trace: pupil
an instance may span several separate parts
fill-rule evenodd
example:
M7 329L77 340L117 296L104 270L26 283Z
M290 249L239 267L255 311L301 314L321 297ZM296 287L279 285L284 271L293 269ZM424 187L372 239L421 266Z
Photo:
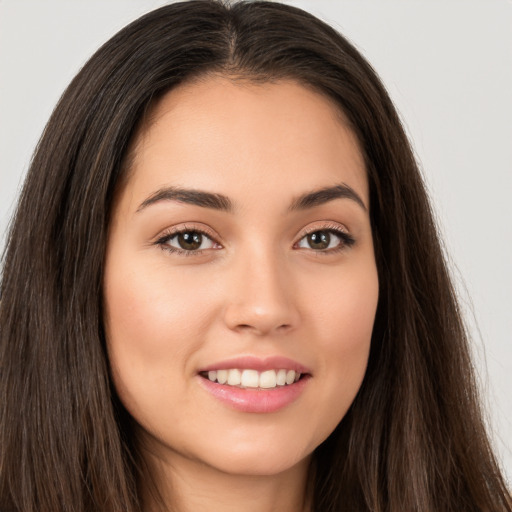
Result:
M318 231L308 235L308 242L311 248L316 249L324 249L328 248L330 241L330 234L326 231Z
M178 234L178 242L181 248L187 250L197 250L201 245L202 241L202 237L201 233L195 232L186 232Z

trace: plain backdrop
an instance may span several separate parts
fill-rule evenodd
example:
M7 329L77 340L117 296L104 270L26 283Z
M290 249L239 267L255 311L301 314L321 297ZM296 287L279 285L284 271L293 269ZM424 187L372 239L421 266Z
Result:
M432 198L472 337L476 363L497 451L510 483L512 479L512 244L512 3L508 0L291 0L286 2L304 8L326 20L350 39L370 61L382 78L397 106L413 144ZM95 49L126 24L145 12L168 2L153 0L0 0L0 251L4 247L6 229L34 147L53 108L65 87Z

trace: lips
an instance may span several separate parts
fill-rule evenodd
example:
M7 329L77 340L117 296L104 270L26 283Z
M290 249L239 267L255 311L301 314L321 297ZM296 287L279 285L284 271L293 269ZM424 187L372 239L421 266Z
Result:
M242 369L252 369L261 372L266 370L279 369L293 370L299 373L312 373L307 367L292 359L280 356L274 356L263 358L252 356L242 356L214 363L200 369L200 373L216 370Z
M282 357L272 357L264 359L252 357L243 357L217 363L204 368L199 371L200 383L211 395L230 407L243 412L264 413L275 412L285 407L298 399L311 377L311 373L307 368L293 360Z

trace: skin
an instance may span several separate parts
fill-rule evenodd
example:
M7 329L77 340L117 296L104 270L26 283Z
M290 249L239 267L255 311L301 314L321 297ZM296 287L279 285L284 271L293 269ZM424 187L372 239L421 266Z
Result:
M290 80L261 84L212 76L176 88L159 101L133 143L133 166L116 202L109 234L104 282L106 336L113 378L119 397L133 418L138 439L165 502L172 499L174 510L235 511L243 502L245 511L308 511L306 485L311 454L342 419L360 387L365 372L378 297L378 282L369 216L368 186L363 159L356 139L342 115L327 98ZM310 377L298 399L272 414L239 412L211 396L200 383L199 369L216 362L247 355L259 357L286 356L309 368ZM223 194L233 204L230 212L164 199L142 208L142 204L159 190L171 186ZM362 205L352 198L336 198L308 208L289 209L298 196L327 187L346 184L361 198ZM178 237L161 244L162 237L177 229L206 231L209 238L202 238L202 250L177 253L168 251L169 244L179 248ZM330 233L332 248L324 251L310 245L306 233L339 229L353 237L354 245L344 244L337 234ZM148 497L148 511L155 506Z

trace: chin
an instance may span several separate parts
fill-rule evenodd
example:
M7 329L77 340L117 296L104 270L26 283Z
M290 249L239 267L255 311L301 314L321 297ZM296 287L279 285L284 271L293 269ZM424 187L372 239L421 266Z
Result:
M224 473L251 476L266 476L276 475L297 468L303 468L308 466L312 453L318 444L323 441L324 436L301 437L297 432L290 429L276 429L274 424L274 428L266 429L262 426L258 429L238 430L234 429L227 435L217 435L204 439L204 443L197 443L190 449L189 456L203 463Z
M225 453L220 459L209 465L224 473L232 475L252 476L256 477L263 476L273 476L309 465L311 454L302 457L295 453L283 453L283 451L275 451L272 453L268 450L264 452L260 450L258 453L248 453L236 450L229 453Z

